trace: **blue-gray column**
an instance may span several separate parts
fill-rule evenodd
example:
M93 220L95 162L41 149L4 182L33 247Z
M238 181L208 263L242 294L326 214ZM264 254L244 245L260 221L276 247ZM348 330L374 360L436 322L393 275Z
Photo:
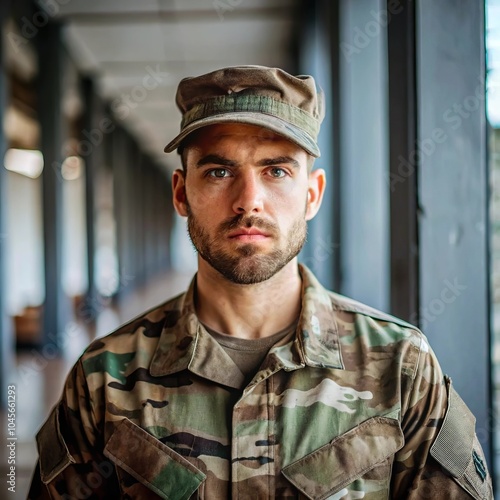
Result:
M128 194L128 169L127 163L128 151L126 150L127 144L127 137L123 129L119 126L112 132L112 152L111 156L112 160L113 179L114 201L113 205L116 224L116 246L118 258L118 276L133 275L130 265L131 257L130 258L131 250L129 243L130 239L130 228ZM120 287L116 294L118 298L123 298L124 290Z
M418 172L420 265L420 321L444 369L453 379L457 389L477 418L477 434L490 461L493 418L491 414L491 376L489 294L489 271L488 168L486 148L484 14L484 2L457 2L453 0L423 0L417 4L417 63L418 141L416 146L420 159Z
M95 233L95 222L96 218L95 207L95 186L97 171L101 164L103 157L103 145L104 137L101 129L98 125L100 121L100 114L98 110L98 101L93 80L87 77L82 79L81 83L83 98L85 104L83 120L83 128L80 139L82 149L85 149L85 200L86 222L87 260L87 275L88 285L86 297L86 307L89 318L94 319L97 312L94 307L99 303L95 275L95 252L96 248Z
M407 321L418 322L417 314L419 301L418 240L417 158L415 156L417 108L416 107L415 2L399 3L387 0L388 71L389 113L389 169L384 173L390 198L390 305L391 313Z
M49 23L37 34L37 44L41 69L39 73L39 114L41 133L41 149L44 158L43 181L43 207L45 296L42 344L50 344L53 350L58 348L60 336L64 329L68 303L62 287L62 239L63 235L62 216L62 179L60 171L62 162L63 120L61 108L62 84L64 70L62 32L61 25L57 23Z
M339 160L340 177L341 259L341 293L385 311L389 308L390 287L389 274L389 200L387 179L388 149L387 48L386 30L387 20L379 15L385 7L383 0L366 0L359 2L340 0L338 4L339 40L339 108L336 112L340 151Z

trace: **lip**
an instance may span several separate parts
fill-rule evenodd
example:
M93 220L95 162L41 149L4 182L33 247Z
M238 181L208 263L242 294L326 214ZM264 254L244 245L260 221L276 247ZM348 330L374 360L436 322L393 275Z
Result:
M232 239L244 240L253 241L268 238L269 235L255 228L241 228L243 229L238 229L230 233L229 233L228 237Z

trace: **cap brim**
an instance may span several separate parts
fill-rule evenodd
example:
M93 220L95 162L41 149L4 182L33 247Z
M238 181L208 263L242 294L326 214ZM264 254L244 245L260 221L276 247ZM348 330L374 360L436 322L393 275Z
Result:
M317 144L312 137L301 129L273 115L266 115L262 113L246 112L232 112L223 114L210 116L193 122L183 129L163 150L167 153L174 151L187 136L196 130L206 126L222 123L243 123L263 127L284 137L297 145L316 158L320 157L320 151Z

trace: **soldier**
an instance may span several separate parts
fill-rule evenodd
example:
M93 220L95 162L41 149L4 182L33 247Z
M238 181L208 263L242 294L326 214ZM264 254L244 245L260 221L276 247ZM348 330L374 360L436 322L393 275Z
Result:
M179 150L183 166L173 174L173 201L176 211L187 218L190 237L198 253L198 271L187 292L147 312L111 334L92 343L70 372L61 399L37 435L39 458L29 498L46 498L283 499L301 498L320 499L483 499L492 498L491 480L475 430L475 419L441 369L423 334L412 325L323 288L311 271L296 261L306 237L306 224L319 210L325 187L325 172L311 167L320 153L316 142L323 113L322 99L311 76L292 76L279 69L243 65L180 81L176 101L183 115L180 133L164 150Z

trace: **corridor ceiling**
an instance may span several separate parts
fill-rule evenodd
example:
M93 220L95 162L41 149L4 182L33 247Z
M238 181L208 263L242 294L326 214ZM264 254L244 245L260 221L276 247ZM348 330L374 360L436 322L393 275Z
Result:
M177 156L163 153L164 146L178 131L181 116L174 103L176 85L183 77L196 75L226 66L244 64L259 64L290 69L291 61L290 53L293 28L293 0L140 0L67 0L59 2L56 16L65 22L65 41L76 66L85 74L95 75L99 93L113 104L117 118L122 118L126 127L137 137L143 149L164 165L176 167L178 160Z

